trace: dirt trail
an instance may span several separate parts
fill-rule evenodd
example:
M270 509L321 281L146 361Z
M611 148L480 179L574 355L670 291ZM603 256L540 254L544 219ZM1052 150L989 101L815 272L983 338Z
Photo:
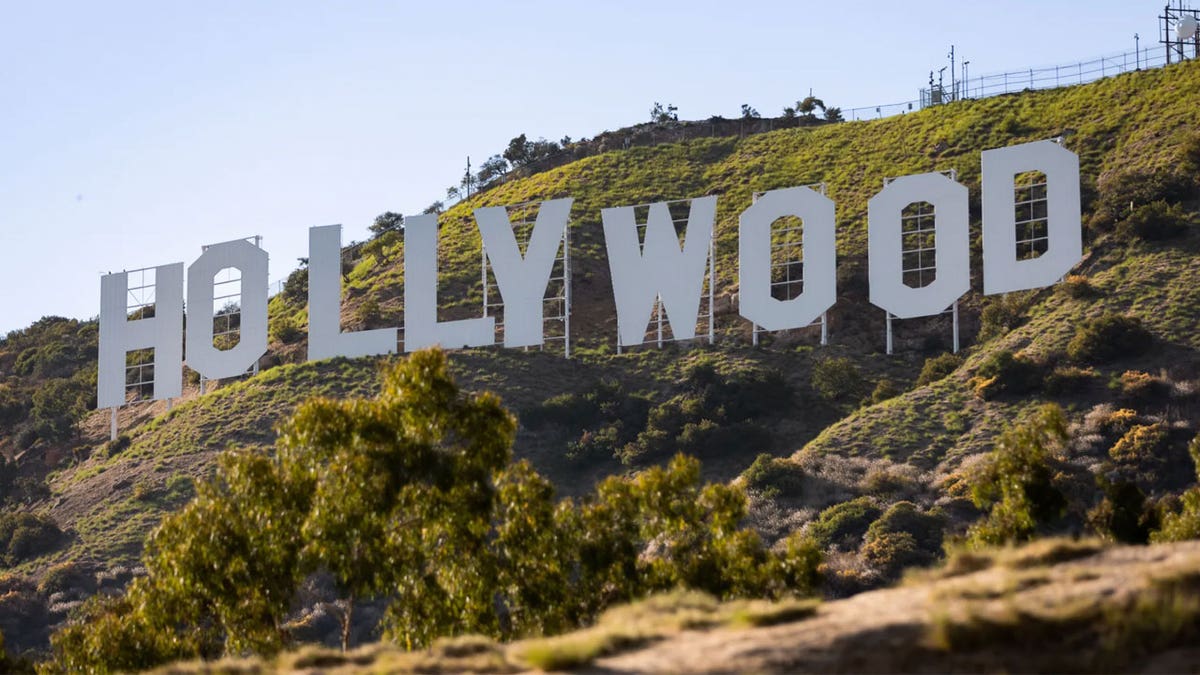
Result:
M903 672L1074 670L1071 659L1095 645L1062 643L1051 649L1052 635L1014 645L1010 633L997 633L1003 639L984 641L975 648L947 650L937 645L935 623L985 617L1001 622L1011 616L1062 616L1100 606L1117 607L1151 586L1155 578L1200 578L1200 541L1165 546L1116 548L1054 566L1019 568L1003 566L944 580L875 591L823 605L815 616L803 621L766 628L683 633L642 649L601 659L586 673L667 672ZM1197 672L1200 668L1200 647L1163 651L1139 661L1132 670L1143 672Z

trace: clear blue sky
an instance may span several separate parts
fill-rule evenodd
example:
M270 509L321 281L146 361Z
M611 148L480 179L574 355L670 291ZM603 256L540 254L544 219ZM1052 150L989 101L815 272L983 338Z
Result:
M586 136L646 120L653 101L674 103L685 120L737 115L743 102L770 116L809 92L845 109L915 99L930 70L942 67L951 43L974 75L1075 61L1134 48L1133 34L1154 45L1163 0L831 2L510 2L414 3L395 1L24 2L1 0L0 19L0 335L49 314L88 318L99 311L99 276L103 272L194 260L202 245L261 233L271 257L271 280L283 278L306 253L308 226L342 223L345 241L364 238L367 226L381 211L419 212L457 182L468 154L476 165L520 133L552 139Z

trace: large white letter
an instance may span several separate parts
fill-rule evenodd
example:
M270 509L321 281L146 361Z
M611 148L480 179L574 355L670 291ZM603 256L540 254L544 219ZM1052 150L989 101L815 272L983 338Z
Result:
M493 317L441 322L437 318L437 264L438 226L436 214L405 217L404 223L405 309L405 351L409 352L436 345L451 348L492 345L495 341L495 323Z
M983 261L985 295L1045 287L1052 284L1065 275L1082 258L1081 212L1078 156L1052 141L1040 141L1004 148L987 150L982 153ZM1036 258L1018 260L1016 248L1016 207L1014 177L1028 171L1041 171L1047 179L1046 210L1047 249Z
M715 215L717 196L709 196L691 200L685 239L682 249L666 202L650 204L644 246L639 246L634 206L605 208L601 212L618 320L619 343L624 346L641 344L656 297L661 298L672 333L678 339L689 339L694 337Z
M491 207L476 209L475 215L487 255L491 263L504 304L504 343L506 347L538 346L543 344L543 300L560 244L564 239L572 198L565 198L541 202L524 257L520 251L505 207Z
M268 256L265 251L245 240L236 240L206 247L200 257L188 267L187 292L187 365L209 380L243 375L267 349ZM226 268L237 268L240 273L239 340L235 348L220 350L213 346L214 278L217 273Z
M809 188L794 187L767 192L741 214L739 221L739 311L742 316L765 329L774 331L807 326L836 302L836 264L835 205L833 201ZM789 300L779 300L771 296L771 232L774 221L787 216L795 216L803 221L802 243L803 267L801 295Z
M128 273L109 274L101 278L101 301L97 398L98 409L125 405L126 355L129 351L150 348L154 349L153 372L153 399L158 400L180 396L182 391L183 315L183 263L154 267L154 317L129 321L127 309Z
M309 286L309 336L308 357L310 361L338 356L357 357L396 352L397 328L387 328L347 333L341 332L340 321L341 299L341 254L340 239L341 225L310 227Z
M870 302L899 318L910 318L940 314L969 290L969 266L968 191L966 187L939 173L924 173L895 179L868 201L868 251ZM913 288L904 283L902 257L902 219L904 207L917 202L928 202L934 206L935 281L923 287Z

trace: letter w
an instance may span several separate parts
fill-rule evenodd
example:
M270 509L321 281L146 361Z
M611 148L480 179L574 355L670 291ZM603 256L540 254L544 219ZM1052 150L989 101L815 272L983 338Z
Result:
M694 339L715 217L717 196L691 199L684 244L682 248L666 202L650 204L643 246L639 244L635 208L631 206L602 209L601 213L617 312L619 344L626 346L642 344L655 299L661 299L675 339Z

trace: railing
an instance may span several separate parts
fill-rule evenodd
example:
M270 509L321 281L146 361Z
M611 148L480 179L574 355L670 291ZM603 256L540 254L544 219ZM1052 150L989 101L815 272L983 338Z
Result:
M1104 56L1071 64L1019 70L985 75L956 81L948 86L935 85L931 88L922 88L919 103L923 107L964 99L976 99L1029 90L1040 90L1087 83L1111 76L1142 69L1162 67L1167 63L1166 52L1161 47L1149 48Z

